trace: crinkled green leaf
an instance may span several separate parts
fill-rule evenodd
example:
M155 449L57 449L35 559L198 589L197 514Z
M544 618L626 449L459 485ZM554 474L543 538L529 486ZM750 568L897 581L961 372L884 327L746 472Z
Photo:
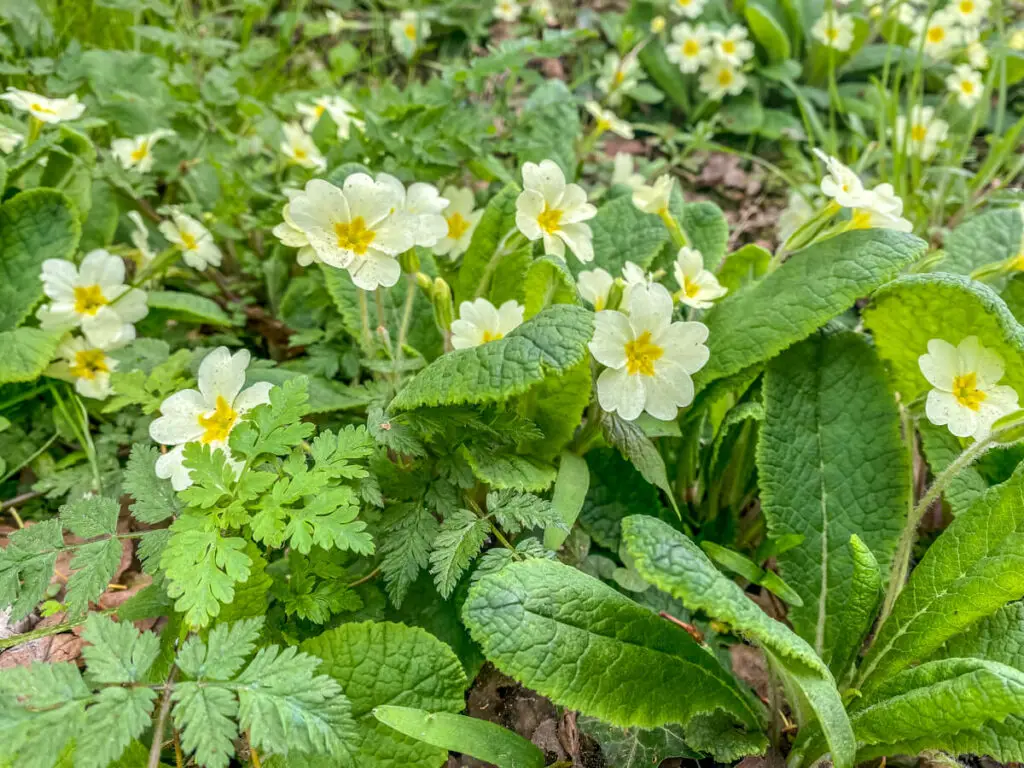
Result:
M684 739L682 726L670 725L649 729L633 727L622 729L595 718L583 716L577 719L578 728L597 742L606 761L617 768L658 768L665 759L673 757L698 758L701 754L688 747Z
M698 391L716 379L734 374L750 366L773 357L847 309L859 298L868 294L894 277L923 253L927 244L918 238L889 230L865 230L843 234L813 245L792 255L778 268L756 283L726 297L707 313L704 320L709 329L709 363L694 376Z
M523 282L525 318L529 319L546 307L558 304L579 304L576 288L572 275L565 261L557 257L545 255L537 259L527 268Z
M471 589L463 610L463 620L489 660L501 670L559 704L623 727L656 727L672 722L686 722L696 714L722 709L751 728L757 729L764 713L710 653L685 632L590 576L561 563L537 559L513 564L480 579ZM678 696L680 690L699 691L699 695Z
M60 339L60 334L47 332L37 328L24 327L0 332L0 384L31 381L41 376L54 355Z
M495 272L501 260L509 256L501 246L507 235L515 230L516 200L522 190L517 184L511 183L506 186L489 201L479 222L473 233L470 243L463 257L457 280L453 286L455 294L456 306L463 301L471 301L479 295L488 296L488 287L492 285Z
M476 477L493 488L540 492L547 489L555 480L556 472L553 466L528 456L519 455L508 451L491 452L477 445L464 446L463 454Z
M669 483L664 460L654 444L646 435L637 423L628 421L613 413L602 411L600 415L601 428L606 440L613 446L639 471L646 481L663 491L674 507L676 503L673 490Z
M763 384L766 418L760 433L757 457L762 506L772 539L799 534L802 542L778 556L779 572L801 597L803 606L792 606L787 615L795 631L812 645L825 662L831 664L836 647L852 637L862 638L868 626L848 626L840 622L854 589L855 552L850 547L850 535L857 535L870 550L886 575L908 512L910 482L906 453L901 440L899 415L883 369L871 346L860 335L845 333L819 335L791 348L769 364Z
M955 228L944 240L945 256L938 266L939 271L967 275L982 266L1004 261L1015 256L1021 251L1023 218L1016 208L997 210L990 210L972 217Z
M625 195L605 203L599 208L596 216L587 222L593 233L594 260L592 264L569 263L574 272L597 267L603 268L614 276L619 276L623 266L628 260L646 269L651 266L669 238L668 232L658 216L640 211L632 202L631 195Z
M686 724L683 730L685 740L693 749L710 754L719 763L732 763L748 755L763 755L768 747L768 740L764 733L745 731L737 728L734 722L720 712L705 715L699 715Z
M220 326L228 326L233 324L232 318L215 302L201 295L178 291L152 291L147 294L147 304L152 309L162 310L177 318L190 322Z
M425 406L454 405L462 403L484 404L503 401L526 392L549 376L562 374L586 358L586 345L593 334L593 314L579 307L568 305L557 305L546 309L501 339L473 348L455 351L442 356L418 374L400 391L389 407L391 411L402 411Z
M842 678L850 664L855 661L865 637L871 628L882 596L882 574L877 560L874 554L858 535L854 534L850 536L849 544L852 561L852 569L846 604L840 607L834 623L838 626L847 628L847 632L837 639L832 649L830 667L837 678Z
M953 638L936 654L936 658L976 658L1008 665L1024 673L1024 603L1017 602L1005 606L989 616L974 624L964 633Z
M569 443L581 423L584 412L591 400L593 378L589 360L584 359L560 376L548 378L525 395L520 401L526 410L529 417L543 434L542 438L525 442L521 447L541 459L552 459Z

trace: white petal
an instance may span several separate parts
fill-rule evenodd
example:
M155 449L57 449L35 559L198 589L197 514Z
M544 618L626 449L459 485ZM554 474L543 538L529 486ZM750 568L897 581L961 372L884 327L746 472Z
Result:
M657 283L652 283L648 285L638 285L631 291L629 311L630 320L634 333L638 336L645 331L650 331L653 337L657 337L670 326L673 308L673 300L667 289Z
M567 244L580 262L587 263L593 260L594 254L592 240L592 233L588 225L577 223L563 224L555 234Z
M266 404L270 402L269 394L274 385L268 382L256 382L242 391L235 399L232 405L233 409L241 415L259 405Z
M158 477L171 480L172 486L175 491L183 490L192 484L189 470L184 466L183 457L183 446L179 446L160 456L155 463L155 472Z
M232 355L227 347L219 347L207 355L200 365L198 375L198 388L206 401L208 409L212 410L216 404L217 397L221 395L229 404L233 403L244 385L245 379L245 372L251 356L248 350L242 349Z
M603 311L596 314L594 335L588 346L595 359L600 363L611 368L623 368L626 364L625 345L633 340L634 336L629 320L623 313L616 311Z
M102 249L97 249L90 252L84 257L79 270L80 284L85 285L100 285L104 293L109 296L110 290L124 285L125 269L124 262L119 258Z
M348 271L355 285L366 290L373 290L379 287L391 287L397 283L401 275L401 268L398 261L379 251L371 249L365 256L354 260L349 264Z
M598 399L600 406L608 412L617 412L624 420L633 421L643 412L645 404L645 391L641 375L631 376L625 368L616 370L609 368L602 372L597 381Z
M928 353L919 357L919 367L923 375L932 386L947 392L951 391L953 379L959 374L959 356L957 350L952 344L940 339L933 339L928 342Z
M1003 376L1005 369L1002 359L997 353L982 346L977 336L970 336L961 341L958 350L962 372L974 372L977 376L977 384L979 389L986 390L997 383Z
M540 164L536 164L528 162L523 165L522 172L524 184L524 189L538 191L547 202L554 204L560 200L566 185L565 177L560 167L551 160L544 160Z

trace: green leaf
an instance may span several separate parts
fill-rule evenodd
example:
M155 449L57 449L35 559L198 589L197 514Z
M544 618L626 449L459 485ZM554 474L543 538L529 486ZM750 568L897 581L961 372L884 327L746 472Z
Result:
M575 140L581 131L578 111L575 100L566 83L558 79L549 79L534 89L523 105L519 117L515 139L519 164L529 161L538 163L546 159L550 159L559 164L568 182L576 178Z
M656 727L672 722L686 722L696 714L723 709L751 728L758 728L763 712L758 704L741 691L711 653L683 631L595 579L557 561L537 560L515 563L480 579L471 589L463 609L463 620L486 655L499 669L561 705L624 727ZM699 696L678 696L680 690L700 691Z
M10 606L10 622L17 622L29 614L41 600L52 578L58 553L64 546L61 524L56 518L12 532L9 536L8 545L0 551L0 609Z
M1004 605L1024 596L1024 572L1020 567L1020 552L1024 550L1024 510L1019 503L1024 486L1024 470L1018 470L1010 480L989 490L966 512L957 517L928 550L897 599L889 616L876 633L872 646L860 667L860 688L866 691L878 686L913 663L926 659L947 641L981 619L994 613Z
M515 230L516 200L522 190L517 184L510 183L489 201L473 234L466 252L463 257L457 280L453 285L456 303L473 300L478 294L487 296L486 288L493 283L493 276L500 260L509 256L500 247L507 236Z
M269 393L270 402L253 408L232 431L229 439L231 450L251 459L266 454L281 456L288 454L315 431L314 425L300 421L308 412L307 381L303 378L294 378L285 381L283 385L273 387Z
M601 547L617 552L620 547L620 534L621 520L632 514L656 514L666 519L675 515L663 506L659 491L643 479L639 472L614 449L598 449L589 451L586 458L591 479L590 485L579 519L581 528Z
M927 244L915 237L887 230L864 230L836 236L794 254L777 269L758 282L724 298L703 319L709 330L710 361L694 378L698 392L714 380L734 374L750 366L773 357L794 343L805 338L826 322L852 306L855 301L894 277L924 251Z
M1002 300L988 287L962 276L932 274L903 277L880 290L863 314L864 323L872 333L880 356L888 365L896 389L906 402L912 402L926 393L931 387L919 369L918 358L927 352L927 343L932 339L943 339L957 346L964 338L975 335L985 347L999 354L1005 365L1005 376L999 383L1010 385L1019 392L1024 391L1024 330L1013 317Z
M372 712L375 718L389 727L410 737L439 748L461 753L495 765L499 768L544 768L546 763L544 753L530 742L515 733L488 721L445 712L430 713L421 709L385 705L376 707Z
M579 516L590 486L590 475L586 460L566 450L561 455L551 503L554 510L563 526L546 526L544 533L544 546L555 551L561 547Z
M430 555L431 569L439 593L446 599L451 595L463 573L480 552L490 533L490 527L487 521L469 510L459 509L450 514L441 525L439 532L433 543L433 550Z
M503 401L526 392L549 376L563 373L587 357L586 345L593 334L593 313L576 306L558 305L546 309L501 339L474 348L459 350L443 355L418 374L400 391L388 408L393 411L402 411L424 406L455 405L463 403L483 404Z
M587 222L592 231L595 258L591 265L575 264L570 265L575 273L588 268L600 267L615 276L620 274L623 266L627 261L635 263L646 270L650 267L669 239L665 226L657 215L645 213L634 206L630 195L625 195L605 203L599 208L595 217Z
M116 622L109 618L91 614L86 621L83 637L86 643L81 652L87 663L87 677L91 684L124 684L144 682L160 651L160 637L150 632L140 632L129 622Z
M476 477L491 487L498 489L512 489L526 491L544 491L554 482L556 475L555 467L530 457L504 451L492 453L477 445L463 446L462 453Z
M463 693L467 683L460 662L450 648L422 629L388 622L365 622L344 625L301 643L300 649L323 660L322 671L338 682L351 701L351 715L355 720L355 730L346 747L355 766L369 768L400 766L411 768L437 768L447 756L445 751L400 734L378 721L373 715L373 709L383 704L421 708L435 712L459 712L465 707ZM335 766L337 762L324 762L323 766Z
M1004 261L1019 254L1022 240L1022 217L1017 208L987 211L968 220L954 229L944 240L945 258L938 264L942 272L966 275L983 266Z
M136 520L150 524L156 523L179 514L182 506L169 481L156 477L155 464L160 454L156 447L150 444L136 443L132 448L125 470L122 482L124 491L135 499L130 508Z
M239 735L237 726L238 702L232 691L221 687L202 685L192 682L180 682L175 685L172 697L174 705L172 712L175 728L180 732L182 749L187 754L194 754L196 761L205 768L227 768L234 751L234 741Z
M593 377L589 360L584 359L560 376L547 378L519 400L521 409L543 434L543 438L522 442L519 448L545 460L552 459L569 443L582 421L583 414L591 399Z
M946 428L933 425L925 419L920 419L917 425L922 447L933 476L937 476L951 465L959 457L963 450L960 440ZM942 493L954 516L958 515L967 510L988 488L989 484L975 465L961 469L948 483Z
M791 607L787 615L795 631L812 645L825 662L831 664L837 646L852 638L862 638L869 623L851 627L840 622L854 589L855 554L848 542L856 534L871 551L883 573L887 574L908 512L910 477L900 431L900 419L881 364L867 340L855 333L843 332L816 336L791 348L769 364L763 384L766 418L760 433L757 456L762 505L771 538L802 535L801 543L778 556L779 572L800 596L804 605Z
M40 277L43 262L48 259L70 259L75 252L81 232L73 204L64 194L52 189L34 189L21 193L6 201L0 208L0 331L9 331L20 325L43 295L42 283ZM7 368L8 359L5 353L2 358Z
M85 707L92 695L76 666L70 663L51 664L36 662L24 667L14 667L0 671L0 759L10 760L4 764L21 768L52 768L60 763L66 745L80 733L85 723Z
M674 184L670 202L670 210L684 231L691 246L701 252L706 269L714 271L725 257L729 236L729 226L721 209L713 203L706 201L686 203L678 186ZM674 260L674 248L672 254Z
M769 62L776 63L787 60L790 56L791 48L789 39L781 22L765 7L754 0L748 0L745 5L744 14L749 27L756 41L760 44L767 54Z
M100 690L86 711L85 721L76 739L74 765L84 768L105 768L120 757L132 742L152 727L152 718L158 696L157 691L146 688L129 688L112 687Z
M994 613L971 626L968 631L953 638L936 654L936 658L976 658L1008 665L1024 673L1024 603L1017 602L1005 606Z
M743 635L758 642L777 663L806 698L826 735L836 768L851 768L854 760L856 741L835 683L827 667L808 644L783 624L771 618L746 596L742 589L716 569L696 544L664 522L648 516L632 516L622 522L623 540L639 574L653 585L679 599L691 610L699 610L727 624Z
M174 317L188 322L221 326L228 326L234 324L230 316L214 301L198 294L174 291L152 291L147 294L147 304L152 309L164 310Z
M622 456L633 464L646 481L659 488L665 493L672 505L676 507L673 489L669 483L664 460L654 444L635 422L626 421L616 414L602 411L600 415L600 422L603 434L608 443L617 448Z
M717 275L719 282L731 292L737 291L745 285L761 278L767 272L771 259L771 253L762 247L755 244L747 244L727 256L720 267Z
M37 328L24 327L13 330L0 332L0 384L31 381L38 378L42 374L53 357L60 340L60 334L50 333Z
M544 255L529 265L526 271L523 286L525 318L529 319L548 306L559 304L579 304L573 276L564 260L554 256Z
M243 666L246 660L254 651L264 623L263 617L259 617L231 623L219 623L209 633L204 641L197 635L191 636L183 643L176 660L176 664L185 675L197 680L228 680L233 678Z
M768 747L768 740L762 732L748 732L737 729L731 719L719 712L708 715L700 715L694 718L683 729L685 740L693 749L710 754L719 763L732 763L748 755L763 755Z
M607 763L618 768L658 768L665 759L676 757L692 759L699 758L700 754L688 747L683 736L683 729L676 724L651 729L633 728L622 729L594 718L584 716L577 719L577 724L581 731L596 741L601 746L601 753Z
M120 563L122 555L122 548L120 540L116 538L108 538L84 544L77 547L69 565L72 573L67 582L65 598L69 618L75 619L85 615L91 601L98 599L106 590Z
M871 628L882 596L882 576L876 556L857 534L852 534L849 541L852 558L852 571L846 604L838 610L835 625L848 628L847 633L837 639L832 650L830 667L837 678L841 678L856 659L865 637Z
M562 526L561 521L554 508L552 502L529 493L519 493L512 491L489 492L486 500L488 512L505 532L515 535L524 530L549 526Z
M380 540L380 550L382 557L380 565L389 596L396 606L400 606L407 592L419 574L428 565L430 548L439 531L439 523L424 505L398 504L391 506L385 515L383 530Z

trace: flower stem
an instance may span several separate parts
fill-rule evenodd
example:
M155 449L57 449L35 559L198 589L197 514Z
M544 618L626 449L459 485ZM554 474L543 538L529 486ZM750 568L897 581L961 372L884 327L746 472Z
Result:
M659 211L659 215L668 231L676 248L682 248L687 246L689 242L683 230L669 210L666 208Z

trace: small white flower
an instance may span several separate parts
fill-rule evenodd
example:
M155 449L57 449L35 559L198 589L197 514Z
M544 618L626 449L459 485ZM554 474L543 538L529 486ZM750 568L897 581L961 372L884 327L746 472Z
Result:
M670 175L666 174L657 178L653 185L640 185L633 190L632 201L634 206L646 213L660 215L668 211L674 183L673 179Z
M449 200L443 197L435 186L424 182L415 182L406 189L398 179L386 173L379 173L376 177L376 183L391 187L399 202L395 212L402 215L413 236L413 244L423 247L432 248L446 235L448 228L447 222L443 214L449 204Z
M550 0L532 0L530 7L531 14L536 18L546 24L555 24L557 20Z
M347 23L343 16L335 11L330 9L325 11L325 18L327 25L329 35L337 35L346 27Z
M794 190L790 192L786 209L780 214L777 225L780 242L785 243L802 226L813 218L816 212L814 208L805 196Z
M601 75L596 82L597 88L606 95L608 103L612 106L616 106L621 103L623 94L636 86L639 81L638 63L635 57L628 57L621 59L615 52L609 52L605 58Z
M354 117L356 109L350 102L339 96L326 96L316 98L312 104L296 104L296 111L303 116L302 126L305 131L312 132L322 116L326 113L336 125L337 129L336 135L339 140L344 140L348 138L353 125L362 130L364 126L364 122Z
M641 267L635 263L627 260L623 265L621 271L621 278L624 284L623 297L620 304L620 311L627 312L630 305L630 298L633 291L639 287L647 288L654 283L654 278L652 274L647 272Z
M414 11L408 10L402 12L399 18L392 20L389 26L393 45L397 51L407 59L412 58L416 51L429 36L431 29L429 22Z
M497 0L494 5L493 12L494 16L500 20L511 23L518 20L522 12L522 8L516 0Z
M145 173L152 169L154 159L152 150L158 141L175 134L172 130L161 129L148 134L138 135L132 138L121 138L111 141L111 151L123 168L136 170L140 173Z
M721 60L714 60L706 71L701 75L698 83L701 91L713 100L720 100L726 95L739 95L745 87L747 82L746 76L727 61Z
M139 254L138 263L142 269L152 262L156 255L150 246L148 238L149 236L148 230L141 215L138 211L129 211L128 216L134 226L133 230L130 235L130 239L137 250Z
M748 38L748 32L746 28L737 24L730 27L724 32L717 31L712 33L713 47L714 54L717 59L730 65L734 68L739 67L754 56L754 45Z
M991 4L990 0L952 0L947 8L952 18L958 22L962 27L970 29L979 27L983 21L987 18Z
M474 347L502 338L523 323L524 307L513 300L506 301L498 309L489 301L483 298L479 298L471 302L467 301L461 303L459 310L459 318L452 323L451 328L452 335L451 342L454 349L462 349Z
M706 309L711 307L716 300L727 294L728 290L721 285L713 273L705 269L702 254L696 249L684 247L679 250L674 267L674 274L680 289L676 296L680 302L695 309Z
M841 206L849 208L856 208L871 204L872 200L870 193L865 189L858 175L851 169L834 157L828 155L815 147L814 152L825 164L827 169L827 174L822 180L820 186L821 191L828 197L833 199Z
M36 315L43 330L69 330L80 327L90 345L107 348L135 339L134 323L145 317L148 311L145 292L125 285L125 268L123 260L102 249L89 251L78 268L73 262L57 259L43 261L41 277L44 292L52 302L41 307Z
M977 440L983 439L989 433L994 422L1018 408L1018 394L1012 387L997 384L1004 374L1004 364L999 355L981 345L976 335L962 339L958 347L938 338L928 342L928 353L919 357L919 368L933 388L928 393L925 412L929 421L937 426L947 426L954 435L961 438L972 437Z
M64 121L74 120L80 117L84 111L85 106L79 103L77 96L73 95L67 98L50 98L31 92L8 87L6 92L0 98L16 109L28 112L38 120L44 123L58 123Z
M904 151L928 161L936 152L940 143L945 140L948 134L948 124L943 120L935 116L935 108L917 105L911 110L909 124L907 117L902 115L897 117L895 128L895 151Z
M1013 50L1024 51L1024 28L1016 28L1009 36L1008 45Z
M670 8L675 14L683 16L690 19L695 19L701 15L707 0L670 0Z
M89 343L85 338L68 336L61 342L56 351L58 360L47 369L48 375L74 382L76 391L82 396L101 400L106 398L111 394L110 375L119 363L107 354L107 348Z
M18 145L24 141L24 135L13 130L4 125L0 124L0 152L7 154L11 153Z
M980 35L977 29L964 30L964 41L966 45L965 53L970 66L977 70L982 70L987 68L989 64L989 59L987 51L984 44L980 40Z
M283 125L284 140L279 146L280 151L294 164L310 169L321 171L326 168L326 161L310 135L297 123L288 123Z
M814 24L811 31L812 35L824 45L844 53L849 50L852 44L854 36L854 19L850 15L825 12Z
M300 266L307 266L320 260L315 250L310 244L309 240L304 231L296 226L290 215L290 202L285 204L282 210L283 221L272 229L272 233L286 246L299 249L295 259Z
M666 49L666 55L670 62L675 63L683 73L694 73L711 60L713 53L710 43L712 39L711 31L703 24L692 25L685 23L681 23L674 27L671 32L672 42Z
M623 139L631 139L635 136L633 128L628 122L617 117L613 111L604 109L595 101L588 101L585 105L586 109L596 121L595 129L599 134L609 130Z
M912 232L913 226L910 221L902 217L903 207L903 201L895 193L893 186L888 183L883 183L870 190L861 201L861 205L852 209L849 229L889 229L905 232Z
M596 216L596 208L587 202L586 192L579 185L572 183L567 184L563 172L557 164L550 160L545 160L538 164L527 162L522 169L524 189L516 201L516 223L519 230L529 241L543 240L545 254L551 254L564 258L566 244L580 262L590 262L593 258L592 233L589 226L581 223Z
M169 242L180 250L186 264L197 270L202 270L210 266L220 266L222 259L222 254L208 229L192 217L178 210L172 210L171 219L161 222L158 228L160 232Z
M446 255L451 259L455 259L467 250L472 239L473 234L484 212L484 209L475 209L475 197L471 189L448 186L443 191L443 198L448 199L449 203L442 213L448 230L432 250L438 255Z
M244 389L246 370L250 360L250 353L243 349L232 355L226 347L219 347L211 352L203 359L198 372L198 389L189 389L178 392L164 400L160 407L161 415L150 424L149 433L154 441L174 448L156 460L156 476L171 480L174 489L179 491L191 485L190 471L183 465L183 449L186 444L196 442L224 451L230 463L238 470L241 464L232 461L227 443L228 437L242 415L255 407L269 402L270 383L261 382Z
M921 46L924 52L933 59L940 60L944 59L960 44L961 34L956 20L947 9L935 13L929 18L918 18L912 24L915 34L915 38L912 42L912 49Z
M981 98L984 88L980 73L973 70L970 65L962 64L955 67L953 73L946 78L947 89L955 95L960 105L966 108L972 108Z
M600 375L597 382L598 402L604 410L617 413L624 419L632 421L645 411L657 419L671 420L676 417L678 408L690 404L695 394L691 376L708 363L709 351L704 343L708 336L707 326L696 322L672 322L673 302L668 290L656 283L645 288L632 290L629 300L629 314L606 310L596 314L594 336L588 347L596 360L607 367Z
M609 295L614 283L613 277L605 270L601 268L582 271L577 275L577 288L580 296L592 306L595 312L603 311L607 306Z
M401 211L405 205L404 190L398 180L391 181L391 177L374 179L362 172L346 177L342 190L326 181L315 179L307 183L304 191L290 201L289 212L294 226L303 231L321 261L333 267L347 269L356 285L366 290L395 285L402 273L396 256L414 246L417 221Z
M612 185L620 184L635 189L644 184L644 177L634 172L635 166L634 158L632 154L624 152L620 152L615 155L613 163L613 172L611 182Z

